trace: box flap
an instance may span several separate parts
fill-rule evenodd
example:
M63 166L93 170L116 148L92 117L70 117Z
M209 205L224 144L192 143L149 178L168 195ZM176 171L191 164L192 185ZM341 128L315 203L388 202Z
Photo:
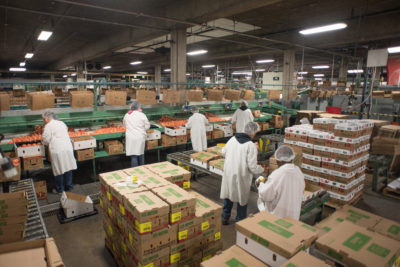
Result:
M233 244L233 246L219 254L218 254L210 259L203 262L201 264L202 267L227 266L228 267L240 267L244 266L259 267L268 266L239 247Z

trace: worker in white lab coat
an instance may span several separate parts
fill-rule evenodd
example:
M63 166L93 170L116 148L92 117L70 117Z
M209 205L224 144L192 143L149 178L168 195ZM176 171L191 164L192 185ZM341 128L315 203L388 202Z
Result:
M206 126L207 123L208 125L208 121L207 119L204 115L199 113L199 111L198 107L192 107L191 111L192 111L193 115L189 118L187 123L186 124L186 128L191 130L190 134L191 138L192 146L194 151L198 152L202 151L206 151L207 147Z
M240 105L239 109L237 109L233 115L232 120L232 124L236 123L236 132L239 133L244 133L245 126L246 126L248 122L253 122L254 120L254 118L251 111L248 107L247 101L245 101L243 100Z
M131 105L130 111L124 116L123 120L123 124L126 129L126 134L125 138L126 144L126 155L131 157L131 167L135 167L137 166L144 165L144 155L146 136L147 135L146 130L150 128L150 124L148 120L146 115L141 111L139 102L133 101Z
M257 164L257 146L252 141L259 129L258 123L253 122L248 122L243 133L237 133L227 142L226 146L222 149L222 153L225 157L224 172L222 180L220 198L224 199L224 203L222 217L222 223L225 225L229 224L230 217L233 203L237 203L237 212L236 221L239 221L247 217L247 207L253 175L258 175L264 172L264 168Z
M49 147L49 151L53 174L55 176L56 184L56 192L61 193L64 191L71 191L73 188L72 170L77 169L76 161L74 157L72 144L68 133L68 129L65 123L59 120L58 119L57 115L50 111L45 111L42 116L45 125L42 137L42 143Z
M299 221L302 202L303 191L305 187L304 176L300 169L295 165L293 163L295 156L293 149L286 145L282 145L276 150L275 155L279 168L272 172L265 183L260 181L257 178L256 185L258 187L259 195L258 206L260 211L264 210L281 217L289 216Z

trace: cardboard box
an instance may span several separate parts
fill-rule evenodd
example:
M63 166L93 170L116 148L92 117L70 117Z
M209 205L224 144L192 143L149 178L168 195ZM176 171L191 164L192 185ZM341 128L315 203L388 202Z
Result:
M64 191L61 196L60 203L64 211L65 217L69 218L81 215L92 212L94 209L93 203L92 199L88 196L86 196L69 192Z
M76 150L76 153L77 161L84 161L92 159L94 159L94 148L88 148L90 149Z
M122 171L113 171L111 172L103 173L99 174L99 182L100 180L101 191L105 194L105 198L111 203L112 199L111 190L111 186L116 183L125 182L128 175L126 172Z
M186 93L186 101L191 102L201 102L203 99L203 91L201 90L187 90Z
M152 176L142 177L138 179L141 180L144 186L150 190L154 188L161 187L169 185L172 185L172 183L164 179L153 174Z
M43 181L38 181L34 182L34 184L36 195L38 200L47 199L47 187L46 180L41 180Z
M151 176L155 176L154 172L152 172L149 170L144 166L137 166L139 167L135 167L121 170L129 176L138 176L136 177L140 179L143 178L149 177Z
M343 222L339 224L328 233L318 239L315 244L316 249L330 256L340 262L349 266L392 266L397 259L400 252L399 242L372 232L362 227L349 222Z
M105 104L108 105L126 106L127 93L126 91L108 90L107 90L105 94Z
M144 192L128 194L125 197L124 201L125 201L124 205L126 214L130 222L134 223L134 228L141 234L147 233L154 232L167 227L168 225L169 205L152 192L148 191L144 191Z
M261 111L259 110L252 110L252 113L255 118L262 116L261 115Z
M176 136L176 144L178 145L182 144L186 144L188 140L188 139L187 135L179 135L181 136Z
M209 162L209 167L210 171L220 175L223 175L224 173L224 163L225 159L216 159L218 160L213 160Z
M242 99L247 100L253 100L255 95L255 92L252 90L242 90Z
M267 265L263 263L239 247L234 245L220 254L219 254L205 261L200 264L201 267L228 266L226 267L238 266L242 266L263 267L267 267Z
M163 91L163 102L168 103L179 103L180 101L180 91L171 89L170 89Z
M214 129L212 133L212 139L217 139L222 138L224 137L224 133L223 131L218 129Z
M277 100L275 99L280 99L280 94L281 96L282 92L281 90L268 90L268 99Z
M94 95L92 92L88 91L71 91L70 94L69 98L70 100L70 106L73 108L92 107L93 107L94 99Z
M43 145L41 143L40 145L28 146L21 145L17 146L18 145L14 144L14 148L18 157L28 157L37 156L42 155L40 156L45 156L45 150Z
M146 140L146 150L149 150L157 148L159 145L159 140L157 139L153 140Z
M165 127L164 129L165 135L173 136L177 136L186 135L187 133L187 131L185 127L183 126L178 127L180 128L175 128Z
M137 91L136 92L136 99L140 104L147 105L153 105L157 103L156 98L156 93L155 91L145 90L139 90Z
M54 103L55 97L53 93L45 91L46 92L32 92L28 93L28 102L27 104L29 109L34 110L38 110L50 108L54 108Z
M304 202L317 196L323 192L324 192L323 188L320 187L312 184L306 183L305 188L303 192L303 197L302 201Z
M80 150L85 149L94 148L97 146L95 137L90 136L80 136L82 137L77 137L71 138L74 150Z
M190 161L191 163L207 169L208 169L208 162L215 159L219 159L217 158L221 157L213 153L207 152L198 152L190 155Z
M171 136L163 134L162 133L161 143L163 147L176 146L176 138L175 136Z
M30 170L42 168L44 167L43 157L40 155L41 156L36 156L26 157L22 158L23 164L23 169L26 170Z
M281 218L267 212L259 212L253 216L236 223L237 236L236 241L237 245L270 266L280 266L300 251L308 248L314 241L317 237L316 229L308 225L290 218L291 217Z
M207 92L207 100L210 101L222 101L223 99L223 92L224 91L220 90L209 89Z
M207 148L207 152L212 153L217 155L222 156L222 151L223 147L219 146L215 146Z
M2 245L0 245L0 266L13 266L36 267L40 266L47 267L63 267L64 265L61 257L58 251L57 247L53 238L46 238L48 239L43 239L31 241L20 242Z
M399 223L385 218L381 218L381 219L372 229L373 231L385 236L389 237L398 241L400 241L400 225Z
M218 204L198 193L194 191L188 192L196 198L196 219L200 224L200 231L202 232L207 230L213 228L217 231L221 231L221 222L222 206Z
M385 91L377 90L376 90L372 92L372 96L375 98L383 98L385 94Z
M0 110L10 110L10 95L6 93L0 93Z
M283 128L284 126L284 122L282 121L279 121L275 122L271 122L271 126L275 128Z
M292 258L281 266L284 267L325 267L330 266L325 262L303 251L301 251Z
M169 220L170 224L172 224L180 222L195 216L196 198L191 195L187 192L179 187L175 185L166 186L152 189L153 192L167 203L169 204L170 210Z
M227 100L236 101L240 100L240 96L241 94L240 90L227 89L226 91L225 89L225 99Z
M126 181L117 183L110 185L110 192L112 196L112 202L111 204L115 205L116 210L119 210L120 214L124 217L126 215L125 208L124 209L125 198L130 194L143 192L149 190L142 184L137 182L142 179L131 179L127 178Z
M146 129L146 140L156 140L161 139L161 132L157 130L152 129L148 129L147 131Z
M188 171L180 167L169 162L165 161L165 162L156 163L147 165L145 165L146 168L160 177L166 179L166 180L183 187L186 188L185 183L189 182L189 186L190 184L191 173Z
M110 140L108 141L104 141L105 150L106 150L109 155L117 154L121 154L124 153L124 147L122 143L118 140Z

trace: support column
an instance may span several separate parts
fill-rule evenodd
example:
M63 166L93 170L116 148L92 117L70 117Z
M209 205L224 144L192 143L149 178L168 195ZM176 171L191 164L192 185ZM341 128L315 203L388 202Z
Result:
M55 82L55 76L52 72L52 74L50 74L50 82ZM56 88L56 87L52 85L51 87L50 85L50 90L52 90Z
M159 93L161 86L161 66L162 65L158 64L156 66L155 64L155 69L154 73L155 75L155 79L156 87L155 85L157 95L159 95L160 91Z
M347 81L348 62L347 59L348 58L342 57L340 64L339 73L338 81Z
M76 78L77 76L77 82L82 82L86 81L85 76L85 72L84 74L85 67L83 62L78 62L76 67L77 73ZM77 86L78 90L84 90L84 86L82 85Z
M185 103L186 75L186 67L187 63L186 56L186 29L176 29L171 32L171 56L170 60L171 72L171 77L172 89L181 90L181 103Z
M284 50L283 69L283 77L282 81L283 85L282 98L284 100L290 101L290 94L291 92L294 88L294 77L295 57L295 52L294 48L289 50Z

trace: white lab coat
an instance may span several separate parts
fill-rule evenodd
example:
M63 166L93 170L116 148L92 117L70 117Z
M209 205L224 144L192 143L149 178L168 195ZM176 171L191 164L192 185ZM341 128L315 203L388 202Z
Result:
M240 109L237 109L233 115L232 119L232 123L236 123L236 132L239 133L244 133L244 131L245 127L248 122L253 122L254 120L254 118L250 109L248 108L245 110L244 111L239 108Z
M43 144L49 146L49 151L50 155L53 174L54 176L61 175L68 171L77 169L77 165L74 156L72 143L70 138L68 134L68 129L64 122L57 120L53 119L45 125L42 137Z
M197 152L204 151L207 149L206 125L208 122L207 118L202 114L198 113L194 113L188 120L189 121L185 124L187 129L191 129L191 134L190 132L193 150Z
M305 187L304 176L299 167L291 163L287 163L271 173L266 183L260 183L258 188L259 194L258 206L260 211L265 210L282 218L289 216L297 220L300 218L300 213L301 209L303 192Z
M150 124L148 120L146 115L142 112L138 111L134 111L130 114L126 113L123 119L123 124L126 129L126 134L125 138L126 144L126 155L129 156L136 155L136 156L144 154L145 145L146 137L146 130L150 128Z
M232 137L227 143L225 147L222 149L222 153L225 157L224 172L222 180L220 198L223 199L229 199L233 202L237 202L242 206L247 204L248 202L253 175L258 175L264 172L264 168L257 164L257 149L252 141L241 144L237 141L236 137Z

